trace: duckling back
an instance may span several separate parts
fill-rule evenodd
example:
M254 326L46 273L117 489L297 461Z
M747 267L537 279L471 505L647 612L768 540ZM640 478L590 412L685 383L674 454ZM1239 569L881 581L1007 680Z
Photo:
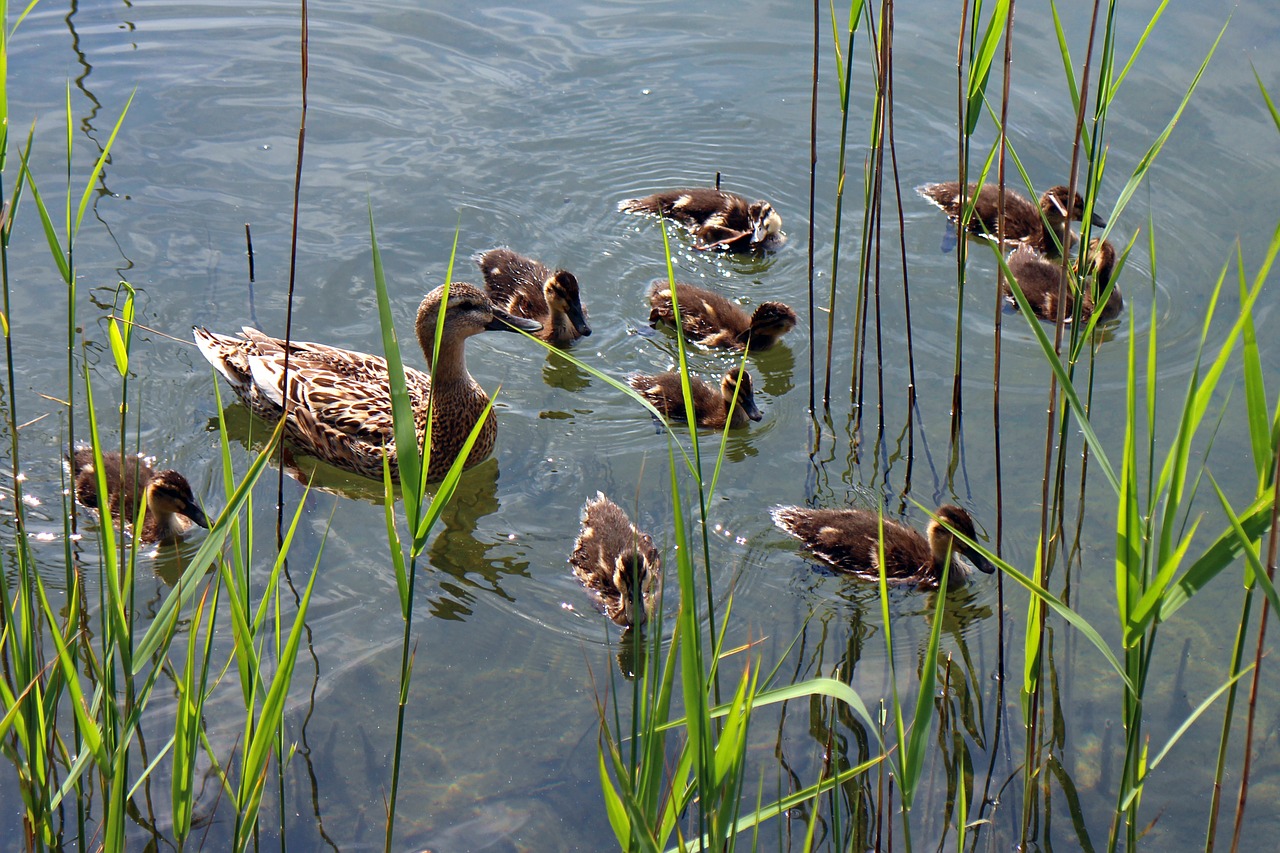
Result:
M796 325L797 318L793 309L781 302L762 302L751 315L723 296L708 289L678 281L674 287L679 309L681 328L686 335L703 346L761 350L769 348L784 334ZM672 287L665 279L653 281L649 291L651 309L649 320L652 326L660 322L675 326L676 319L672 301Z
M611 620L622 626L644 623L653 610L655 589L661 570L661 560L650 536L636 528L624 511L599 491L596 497L587 501L583 508L581 530L569 560L575 576L595 597ZM637 593L643 604L639 611L634 610Z
M758 421L763 418L755 402L751 377L746 371L735 368L724 374L719 390L694 375L688 378L695 422L699 427L723 428L727 421L732 428L745 427L749 421ZM683 421L686 416L683 387L680 374L675 371L668 371L658 375L634 374L628 378L630 386L640 393L661 413L672 420Z
M781 247L786 241L781 218L768 201L760 200L753 202L738 194L713 188L692 188L663 191L643 197L623 200L617 205L620 212L661 215L679 222L694 235L696 248L735 251L774 250Z

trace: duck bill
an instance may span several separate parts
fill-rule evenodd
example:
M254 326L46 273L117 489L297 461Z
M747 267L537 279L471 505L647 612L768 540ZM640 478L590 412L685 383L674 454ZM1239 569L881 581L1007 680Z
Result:
M541 330L542 324L537 321L514 316L494 306L493 313L493 319L485 326L486 330L495 331L506 331L510 332L521 331L532 333Z
M578 334L583 337L590 336L592 331L580 306L576 306L570 310L568 315L571 323Z
M748 401L745 403L740 403L750 420L754 422L759 422L764 418L762 413L753 401Z
M183 510L182 514L196 525L205 529L210 529L210 523L201 507L194 502L190 502Z
M987 574L991 574L995 572L995 568L987 559L977 552L966 548L965 555L974 566L982 572Z
M1090 221L1092 226L1105 228L1107 223L1100 215L1095 212L1091 215Z

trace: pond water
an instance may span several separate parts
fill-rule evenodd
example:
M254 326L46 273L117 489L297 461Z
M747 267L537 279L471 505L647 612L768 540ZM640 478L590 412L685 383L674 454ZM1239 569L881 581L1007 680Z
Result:
M807 298L812 10L799 3L762 2L354 3L310 3L310 69L293 318L294 338L379 351L368 220L371 207L402 341L423 293L442 282L458 231L457 280L477 280L469 255L502 244L576 273L594 332L573 354L614 377L671 366L675 338L647 330L644 290L665 271L657 223L616 213L618 200L663 188L712 183L773 202L791 239L779 253L753 259L693 251L686 234L671 232L678 277L712 285L748 304L781 298L805 318L780 346L750 358L764 421L732 436L710 513L716 597L735 591L730 647L754 639L767 671L802 637L781 669L787 679L840 674L871 704L889 695L879 605L867 589L814 566L771 523L767 508L780 503L886 505L922 527L921 505L965 504L994 543L997 507L992 420L994 261L984 247L972 253L963 304L963 429L950 441L957 312L955 257L940 250L945 220L910 188L955 176L955 4L928 0L896 14L894 129L910 286L917 410L910 415L897 227L884 233L883 433L878 433L874 363L859 430L848 403L870 73L864 41L858 41L831 409L809 415L811 357L822 382L827 314L818 312L811 354ZM100 399L117 389L104 325L118 278L140 290L138 318L152 331L138 332L131 388L143 447L188 475L207 510L221 507L213 378L187 339L193 323L229 333L246 324L284 334L299 101L298 7L277 2L60 4L45 0L10 40L10 108L15 138L36 121L34 168L47 201L60 198L65 88L70 85L78 187L134 88L136 93L76 246L87 353ZM514 335L483 335L468 343L470 372L498 397L499 440L492 459L468 472L430 547L418 590L417 652L400 798L399 850L601 850L613 843L597 779L597 700L615 667L617 630L594 609L566 566L584 501L600 488L624 505L669 553L672 525L666 438L632 400ZM1239 240L1251 276L1275 226L1280 143L1252 75L1280 94L1277 16L1258 3L1240 6L1199 88L1147 181L1114 224L1113 241L1139 235L1121 281L1144 350L1152 327L1160 334L1159 423L1176 417L1216 278ZM296 580L318 567L307 642L288 708L288 735L300 746L287 774L285 818L290 849L380 849L393 735L402 626L377 491L332 477L345 494L310 493L291 561ZM36 529L59 530L56 482L66 426L55 398L66 388L64 292L30 208L18 220L11 258L19 423L52 414L22 431ZM1173 2L1123 84L1111 115L1102 214L1169 119L1228 12L1211 4ZM1095 650L1059 624L1053 631L1063 761L1079 798L1078 818L1093 845L1105 844L1122 749L1117 682ZM1001 358L1002 554L1029 572L1037 547L1048 370L1021 318L1005 315ZM1067 181L1073 111L1048 10L1028 4L1017 17L1009 134L1039 187ZM1222 681L1240 589L1226 577L1161 632L1157 667L1179 675L1149 695L1149 732L1157 745ZM979 778L992 761L1000 601L993 575L949 597L945 642L979 703L967 749ZM1153 776L1142 803L1156 850L1200 847L1220 715L1216 708ZM825 746L816 711L761 712L747 785L776 795L814 782ZM1114 503L1092 466L1069 596L1114 646ZM824 10L814 251L819 294L829 287L840 113ZM1127 323L1096 354L1094 428L1117 460L1124 430ZM1216 436L1210 469L1239 506L1253 491L1239 389ZM905 592L892 600L899 682L911 697L934 598ZM1244 850L1276 837L1280 770L1273 748L1255 762ZM238 691L225 682L206 715L211 742L226 756L244 729ZM985 813L983 849L1007 849L1018 840L1020 792L1004 791ZM918 841L942 837L945 770L939 753L916 815ZM1080 827L1060 791L1037 836L1042 846L1078 847ZM160 598L175 572L171 553L141 567L142 597ZM1156 4L1119 15L1119 55L1127 58ZM1007 584L1005 642L1020 650L1026 596ZM210 781L201 805L215 813L206 844L220 850L233 829ZM1013 772L1022 732L1004 729L991 791ZM251 459L251 420L238 405L229 411L240 471ZM1062 4L1073 57L1084 57L1087 12ZM1208 339L1223 340L1239 302L1230 283ZM274 476L264 479L255 508L265 531L273 518ZM1005 713L1016 722L1019 657L1011 651ZM719 375L729 358L692 351L695 372ZM251 225L257 281L246 280L245 223ZM0 835L17 837L21 814L0 809ZM1280 347L1263 337L1263 367L1275 377ZM49 580L61 579L61 544L48 544ZM1255 319L1265 329L1276 302L1264 291ZM158 733L169 724L163 696L151 714ZM993 136L988 122L974 147L979 161ZM784 848L798 826L769 829ZM289 509L303 489L285 482Z

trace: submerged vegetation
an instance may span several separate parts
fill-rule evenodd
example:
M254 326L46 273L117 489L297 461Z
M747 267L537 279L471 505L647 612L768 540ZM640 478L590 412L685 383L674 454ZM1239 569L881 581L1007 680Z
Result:
M632 602L612 599L610 615L629 628L616 640L620 673L593 671L598 728L592 755L601 811L620 850L1050 848L1137 850L1163 815L1143 803L1146 786L1192 728L1216 731L1216 765L1201 837L1181 840L1185 849L1241 848L1251 815L1274 805L1248 807L1251 764L1266 720L1258 720L1268 614L1280 604L1273 582L1280 480L1280 398L1270 399L1254 312L1280 248L1280 220L1255 266L1237 246L1220 269L1182 388L1170 387L1155 308L1158 220L1145 224L1150 289L1129 272L1122 312L1116 283L1140 237L1131 238L1106 276L1063 254L1060 288L1095 288L1048 314L1027 298L1002 250L1006 215L981 224L996 240L965 240L974 205L957 204L956 315L948 457L954 474L966 417L995 443L993 536L979 541L964 510L938 510L931 590L904 592L881 570L859 605L871 615L834 655L805 629L768 660L761 630L735 614L735 588L713 554L721 482L730 464L731 432L759 419L747 371L753 331L737 323L719 418L697 417L692 343L674 333L675 366L661 400L583 352L523 337L656 420L668 449L659 504L672 510L649 583L631 582ZM0 0L0 198L0 261L6 353L4 453L13 514L4 518L0 598L0 792L21 817L25 850L272 848L291 832L300 740L289 722L290 687L312 629L307 623L325 539L306 557L291 556L310 490L287 512L283 484L263 472L286 465L283 421L245 457L234 450L214 375L223 497L206 534L167 549L179 567L159 599L141 600L135 582L152 556L139 535L145 508L92 524L97 548L83 543L68 481L61 509L61 577L34 550L24 498L25 429L47 429L94 463L98 506L108 506L104 458L142 451L145 397L132 366L137 319L135 287L122 280L102 318L107 342L93 341L78 313L76 243L130 103L84 172L67 92L64 199L40 186L29 164L38 147L58 148L49 127L14 136L7 101L9 42L34 4L17 16ZM819 477L832 434L885 446L887 410L905 408L907 473L896 501L860 518L857 546L878 545L859 565L882 566L910 497L918 385L907 276L892 281L880 264L903 229L905 195L894 142L894 5L854 2L846 9L814 7L814 159L838 164L834 186L811 189L835 197L833 222L810 222L808 307L776 325L809 327L809 457ZM368 713L396 722L377 824L382 847L402 850L403 783L415 764L414 698L433 688L412 682L423 636L420 585L433 569L431 546L460 490L501 395L489 388L474 426L441 461L415 433L417 396L407 384L371 199L369 221L373 288L387 367L397 470L383 453L380 489L385 527L360 548L394 577L396 616L403 625L394 690L370 699ZM1097 7L1086 45L1071 45L1050 4L1076 123L1066 195L1082 194L1080 247L1111 238L1194 94L1217 40L1185 83L1185 95L1135 163L1107 163L1110 108L1166 7L1161 3L1129 57L1117 52L1117 9ZM934 177L1038 195L1008 135L1014 3L962 4L957 31L956 172ZM15 223L31 221L64 288L66 369L60 422L30 426L19 402L10 249ZM1043 358L1047 383L1043 448L1020 448L1019 476L1040 478L1040 527L1034 554L1005 554L1000 350L1006 323L1019 325ZM1171 678L1161 630L1206 591L1238 608L1234 646L1216 653L1217 683L1152 726L1152 709ZM969 253L995 258L992 416L965 405L963 352ZM957 566L937 549L997 568L999 649L995 660L974 657L964 642ZM1092 692L1115 700L1105 741L1090 747L1067 741L1062 649L1087 646ZM1204 461L1223 421L1244 407L1254 488L1245 500L1230 496ZM1109 391L1108 407L1124 409L1124 443L1109 447L1094 430L1094 359L1104 346L1126 353L1126 387ZM1085 506L1114 519L1114 572L1090 577L1090 608L1079 605ZM742 201L747 225L726 233L694 233L702 251L756 245L781 229L771 205ZM860 216L845 217L852 124L868 126ZM671 241L686 235L660 227L666 271L662 320L685 329ZM851 674L878 634L884 646L883 692L855 690ZM903 597L912 595L928 636L913 649L904 638ZM1100 218L1099 190L1108 167L1126 172L1116 203ZM789 714L807 720L801 762L781 735ZM297 180L305 181L306 3ZM839 150L818 151L817 116L841 123ZM1111 802L1103 815L1080 795L1086 773ZM886 363L906 364L911 382L897 390L883 378ZM209 737L213 720L237 719L235 743ZM853 345L839 352L836 318L853 317ZM274 501L277 525L265 531L254 504ZM829 242L830 269L817 270L813 245ZM329 837L316 805L317 845L345 849ZM866 85L868 113L854 116L855 85ZM1262 80L1258 92L1280 131L1280 117ZM1111 623L1092 619L1105 588ZM446 318L439 311L432 342L439 356ZM1150 304L1153 320L1141 325L1133 306ZM453 288L456 235L443 288ZM1117 309L1068 314L1071 303ZM592 334L578 305L579 335ZM835 387L843 364L850 387Z

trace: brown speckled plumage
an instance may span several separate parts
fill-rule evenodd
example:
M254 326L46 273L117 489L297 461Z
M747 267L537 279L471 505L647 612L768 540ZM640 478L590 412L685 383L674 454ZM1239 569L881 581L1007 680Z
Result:
M687 336L703 346L742 349L762 350L771 347L779 337L794 328L798 320L793 309L781 302L772 301L761 303L751 315L720 294L691 284L677 282L675 287L682 329ZM665 280L656 280L650 288L648 296L652 307L649 318L651 324L663 323L676 325L670 283Z
M759 421L763 418L755 402L751 375L739 368L733 368L725 374L718 389L695 376L689 376L695 421L699 427L723 428L727 419L731 428L744 428L749 421ZM686 414L680 374L674 370L657 375L633 374L627 378L630 386L644 396L659 412L671 419L683 421ZM737 391L736 405L734 401L735 387Z
M645 623L653 611L655 591L661 568L660 557L649 535L639 531L629 519L624 511L599 491L596 497L587 501L583 508L581 530L569 560L576 577L596 598L612 621L622 626ZM634 612L634 600L637 589L643 598L643 607L638 614Z
M581 301L578 281L574 275L562 269L552 270L536 260L521 255L507 248L496 248L473 257L484 277L486 291L493 303L514 316L539 321L543 328L535 336L556 346L566 346L591 333Z
M393 478L398 475L387 367L382 357L313 343L292 341L289 359L289 401L286 435L296 448L331 464L366 477L381 479L383 451L389 456ZM465 368L464 347L467 337L486 331L510 331L512 325L532 332L541 328L536 322L517 318L494 306L484 292L470 284L453 282L450 288L433 387L431 375L406 366L405 375L419 443L424 440L430 401L431 455L428 478L437 481L446 474L487 404L488 396ZM198 348L255 414L273 422L280 418L284 405L284 342L246 327L239 338L216 334L199 327L193 330ZM416 323L417 339L430 366L437 321L444 294L443 286L430 291L419 306ZM465 464L469 467L486 458L495 445L497 424L491 409Z
M1063 269L1061 261L1046 258L1028 246L1019 246L1010 255L1008 261L1009 268L1022 290L1033 312L1040 319L1055 322L1059 311L1059 293L1064 295L1062 307L1066 323L1072 322L1076 306L1076 294L1079 289L1083 295L1080 306L1081 319L1087 321L1095 314L1094 291L1100 294L1111 280L1116 260L1115 248L1108 240L1093 239L1086 254L1085 273L1093 276L1092 288L1088 280L1078 278L1080 263L1079 258L1068 263L1068 282L1066 288L1060 288ZM1107 322L1118 316L1123 308L1123 298L1118 286L1114 286L1098 313L1100 322ZM1004 294L1007 301L1015 302L1009 283L1004 281Z
M776 250L786 241L780 217L769 202L762 200L753 202L738 194L711 188L691 188L670 190L619 202L618 210L625 213L660 214L681 224L694 235L696 248L735 251Z
M141 529L136 536L142 543L177 542L193 525L208 528L209 523L188 482L183 475L173 470L154 471L146 458L138 456L122 457L117 451L103 454L103 470L110 516L118 521L123 513L125 522L131 524L135 519L144 494L147 505ZM93 452L91 447L79 447L74 452L70 462L76 500L83 506L100 511Z
M1038 205L1006 187L1005 194L1005 244L1027 243L1044 255L1059 256L1058 245L1044 226L1045 219L1058 234L1058 242L1075 240L1070 231L1069 220L1082 221L1084 216L1084 201L1078 193L1069 201L1068 187L1059 185L1051 188L1042 195ZM975 182L968 185L968 202L973 204L974 211L967 225L968 234L994 239L997 232L999 195L998 184L985 184L979 189ZM943 211L953 223L959 221L963 211L963 202L958 181L924 184L916 188L918 193ZM1094 226L1104 227L1106 222L1095 212L1090 220ZM975 191L978 199L973 201Z
M878 513L860 509L813 509L795 506L778 506L771 511L774 522L782 530L802 541L810 551L840 571L850 573L867 580L878 580L880 536ZM928 525L928 539L909 527L893 520L884 519L885 576L890 584L938 588L949 550L962 553L980 570L989 573L994 569L987 560L955 537L935 520ZM973 522L966 511L954 505L944 505L938 509L937 516L970 539L976 539ZM952 561L949 577L949 589L964 585L968 575L962 562Z

